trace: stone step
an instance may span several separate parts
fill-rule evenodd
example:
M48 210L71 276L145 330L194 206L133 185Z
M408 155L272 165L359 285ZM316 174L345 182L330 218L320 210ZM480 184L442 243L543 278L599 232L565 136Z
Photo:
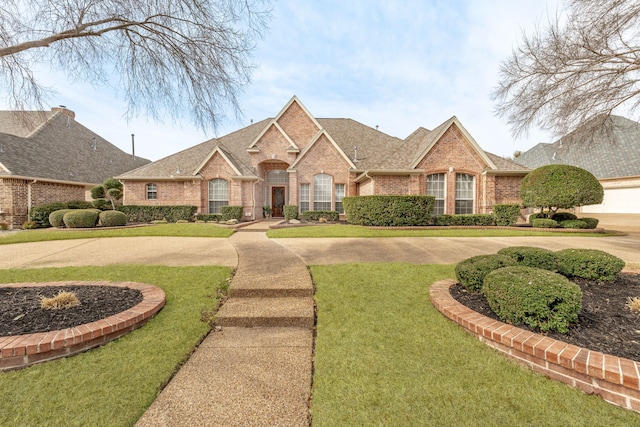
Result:
M309 297L300 298L296 297L238 298L233 297L227 300L217 313L216 324L225 327L299 327L312 328L314 323L314 303L313 298Z

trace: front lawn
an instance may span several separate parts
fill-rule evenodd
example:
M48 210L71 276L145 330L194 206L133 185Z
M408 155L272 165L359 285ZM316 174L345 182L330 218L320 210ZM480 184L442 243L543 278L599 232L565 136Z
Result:
M168 224L149 225L137 227L129 227L106 229L57 229L53 228L7 232L0 232L0 244L23 243L41 241L64 240L115 237L173 236L180 237L203 237L226 238L233 234L235 230L213 224L201 223L172 223Z
M164 290L167 300L165 307L143 327L102 347L68 358L33 366L22 370L0 373L0 426L132 426L154 400L159 392L208 332L209 325L200 321L202 311L210 310L217 304L213 294L230 277L231 269L222 267L117 266L76 268L13 270L1 270L2 283L34 281L86 280L136 281L159 286Z
M445 318L430 304L428 290L435 281L454 276L453 265L368 264L345 264L330 266L313 266L311 270L315 281L318 316L313 394L311 407L314 427L343 425L378 426L631 426L640 425L640 415L608 404L598 397L588 395L535 373L506 358L464 331L461 327Z

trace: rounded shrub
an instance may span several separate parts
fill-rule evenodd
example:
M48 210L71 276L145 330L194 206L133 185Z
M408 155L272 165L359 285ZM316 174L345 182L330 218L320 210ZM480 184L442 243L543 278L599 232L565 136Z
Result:
M122 226L126 225L127 221L127 215L122 212L118 211L110 210L102 211L99 215L99 222L101 226L106 227L113 227Z
M570 324L577 322L582 303L582 292L579 286L570 282L566 277L546 270L522 266L518 266L495 270L486 276L482 290L491 308L501 320L514 325L523 324L542 331L557 331L563 333L568 331Z
M588 217L584 218L579 218L579 220L585 222L587 225L586 229L595 229L597 226L599 222L600 221L596 218L591 218Z
M75 209L61 209L53 212L49 214L49 222L52 227L65 227L65 225L63 219L64 215L69 212L73 211Z
M481 255L472 257L462 261L455 266L455 273L458 281L466 288L472 291L481 291L485 276L494 270L509 266L513 266L518 265L516 261L508 256L497 254L491 255Z
M552 219L559 223L566 220L576 220L577 218L578 217L574 214L569 212L558 212L554 214L553 214L551 218Z
M535 228L557 228L558 224L555 220L551 219L541 218L536 218L531 221L532 226Z
M534 213L529 215L528 220L528 221L531 225L535 219L548 219L548 217L546 213Z
M507 256L515 260L519 265L542 269L554 272L557 271L557 257L554 251L541 248L525 246L516 246L499 249L498 254Z
M556 252L558 263L558 272L568 277L575 277L602 282L613 282L618 278L620 271L625 267L625 262L615 256L600 250L588 249L566 249Z
M98 221L99 215L96 210L90 209L79 209L77 210L72 210L71 212L67 212L63 217L64 224L68 228L90 228L95 227Z
M566 220L559 222L559 226L562 228L571 229L586 229L587 227L587 223L581 220Z

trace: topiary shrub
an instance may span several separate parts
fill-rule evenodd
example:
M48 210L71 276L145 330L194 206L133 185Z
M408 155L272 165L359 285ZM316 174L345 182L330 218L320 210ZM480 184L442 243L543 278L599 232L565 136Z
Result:
M494 204L493 207L493 213L494 221L497 226L514 226L517 222L518 217L520 214L520 206L516 204Z
M297 219L298 217L298 206L294 205L284 205L283 209L283 213L286 220L289 221L287 220Z
M574 229L586 229L587 227L587 223L583 221L579 220L565 220L558 223L561 228Z
M570 324L577 322L582 300L582 292L579 286L570 282L567 278L555 273L545 270L523 266L517 266L494 270L485 277L482 290L491 308L502 321L515 325L522 324L543 331L557 331L563 333L568 332Z
M126 225L127 221L127 215L122 212L118 211L110 210L106 210L108 211L103 211L99 213L99 224L104 227L113 227L122 226Z
M499 249L498 254L507 256L515 260L519 265L542 269L554 272L557 272L557 257L554 251L541 248L525 246L516 246Z
M240 221L242 220L243 206L221 206L221 216L223 221L227 221L235 219L235 220Z
M92 207L99 209L103 211L110 210L112 209L112 204L108 200L98 198L100 199L97 199L93 200L92 204L93 206Z
M52 227L59 227L64 228L65 226L63 219L64 215L69 212L75 210L73 209L63 209L52 212L49 216L49 222Z
M595 229L597 226L599 222L600 221L596 218L592 218L586 217L588 218L579 218L579 220L585 222L587 225L586 229Z
M491 255L481 255L472 257L458 263L455 268L455 273L459 282L469 290L474 291L480 291L482 287L485 276L492 271L504 267L518 265L514 259L504 255L493 254Z
M558 263L558 272L568 277L576 277L603 282L613 282L618 278L620 271L625 267L625 262L615 256L599 250L587 249L567 249L556 252Z
M77 209L66 213L63 217L64 224L68 228L90 228L95 227L97 223L99 218L99 214L96 210L84 209Z
M555 221L551 219L539 218L532 220L531 223L534 228L557 228L559 224Z
M577 218L578 217L574 214L569 212L557 212L552 215L551 218L552 219L559 223L563 221L570 220L576 220Z

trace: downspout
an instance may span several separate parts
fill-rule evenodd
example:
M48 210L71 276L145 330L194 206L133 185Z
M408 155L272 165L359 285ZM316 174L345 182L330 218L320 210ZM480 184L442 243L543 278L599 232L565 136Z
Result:
M252 221L255 221L255 213L256 205L255 207L256 202L255 197L255 190L256 186L259 181L255 181L253 182L252 191Z
M28 213L27 211L28 214L31 209L33 204L32 201L32 185L37 183L38 181L37 179L27 183L28 187L27 201Z

